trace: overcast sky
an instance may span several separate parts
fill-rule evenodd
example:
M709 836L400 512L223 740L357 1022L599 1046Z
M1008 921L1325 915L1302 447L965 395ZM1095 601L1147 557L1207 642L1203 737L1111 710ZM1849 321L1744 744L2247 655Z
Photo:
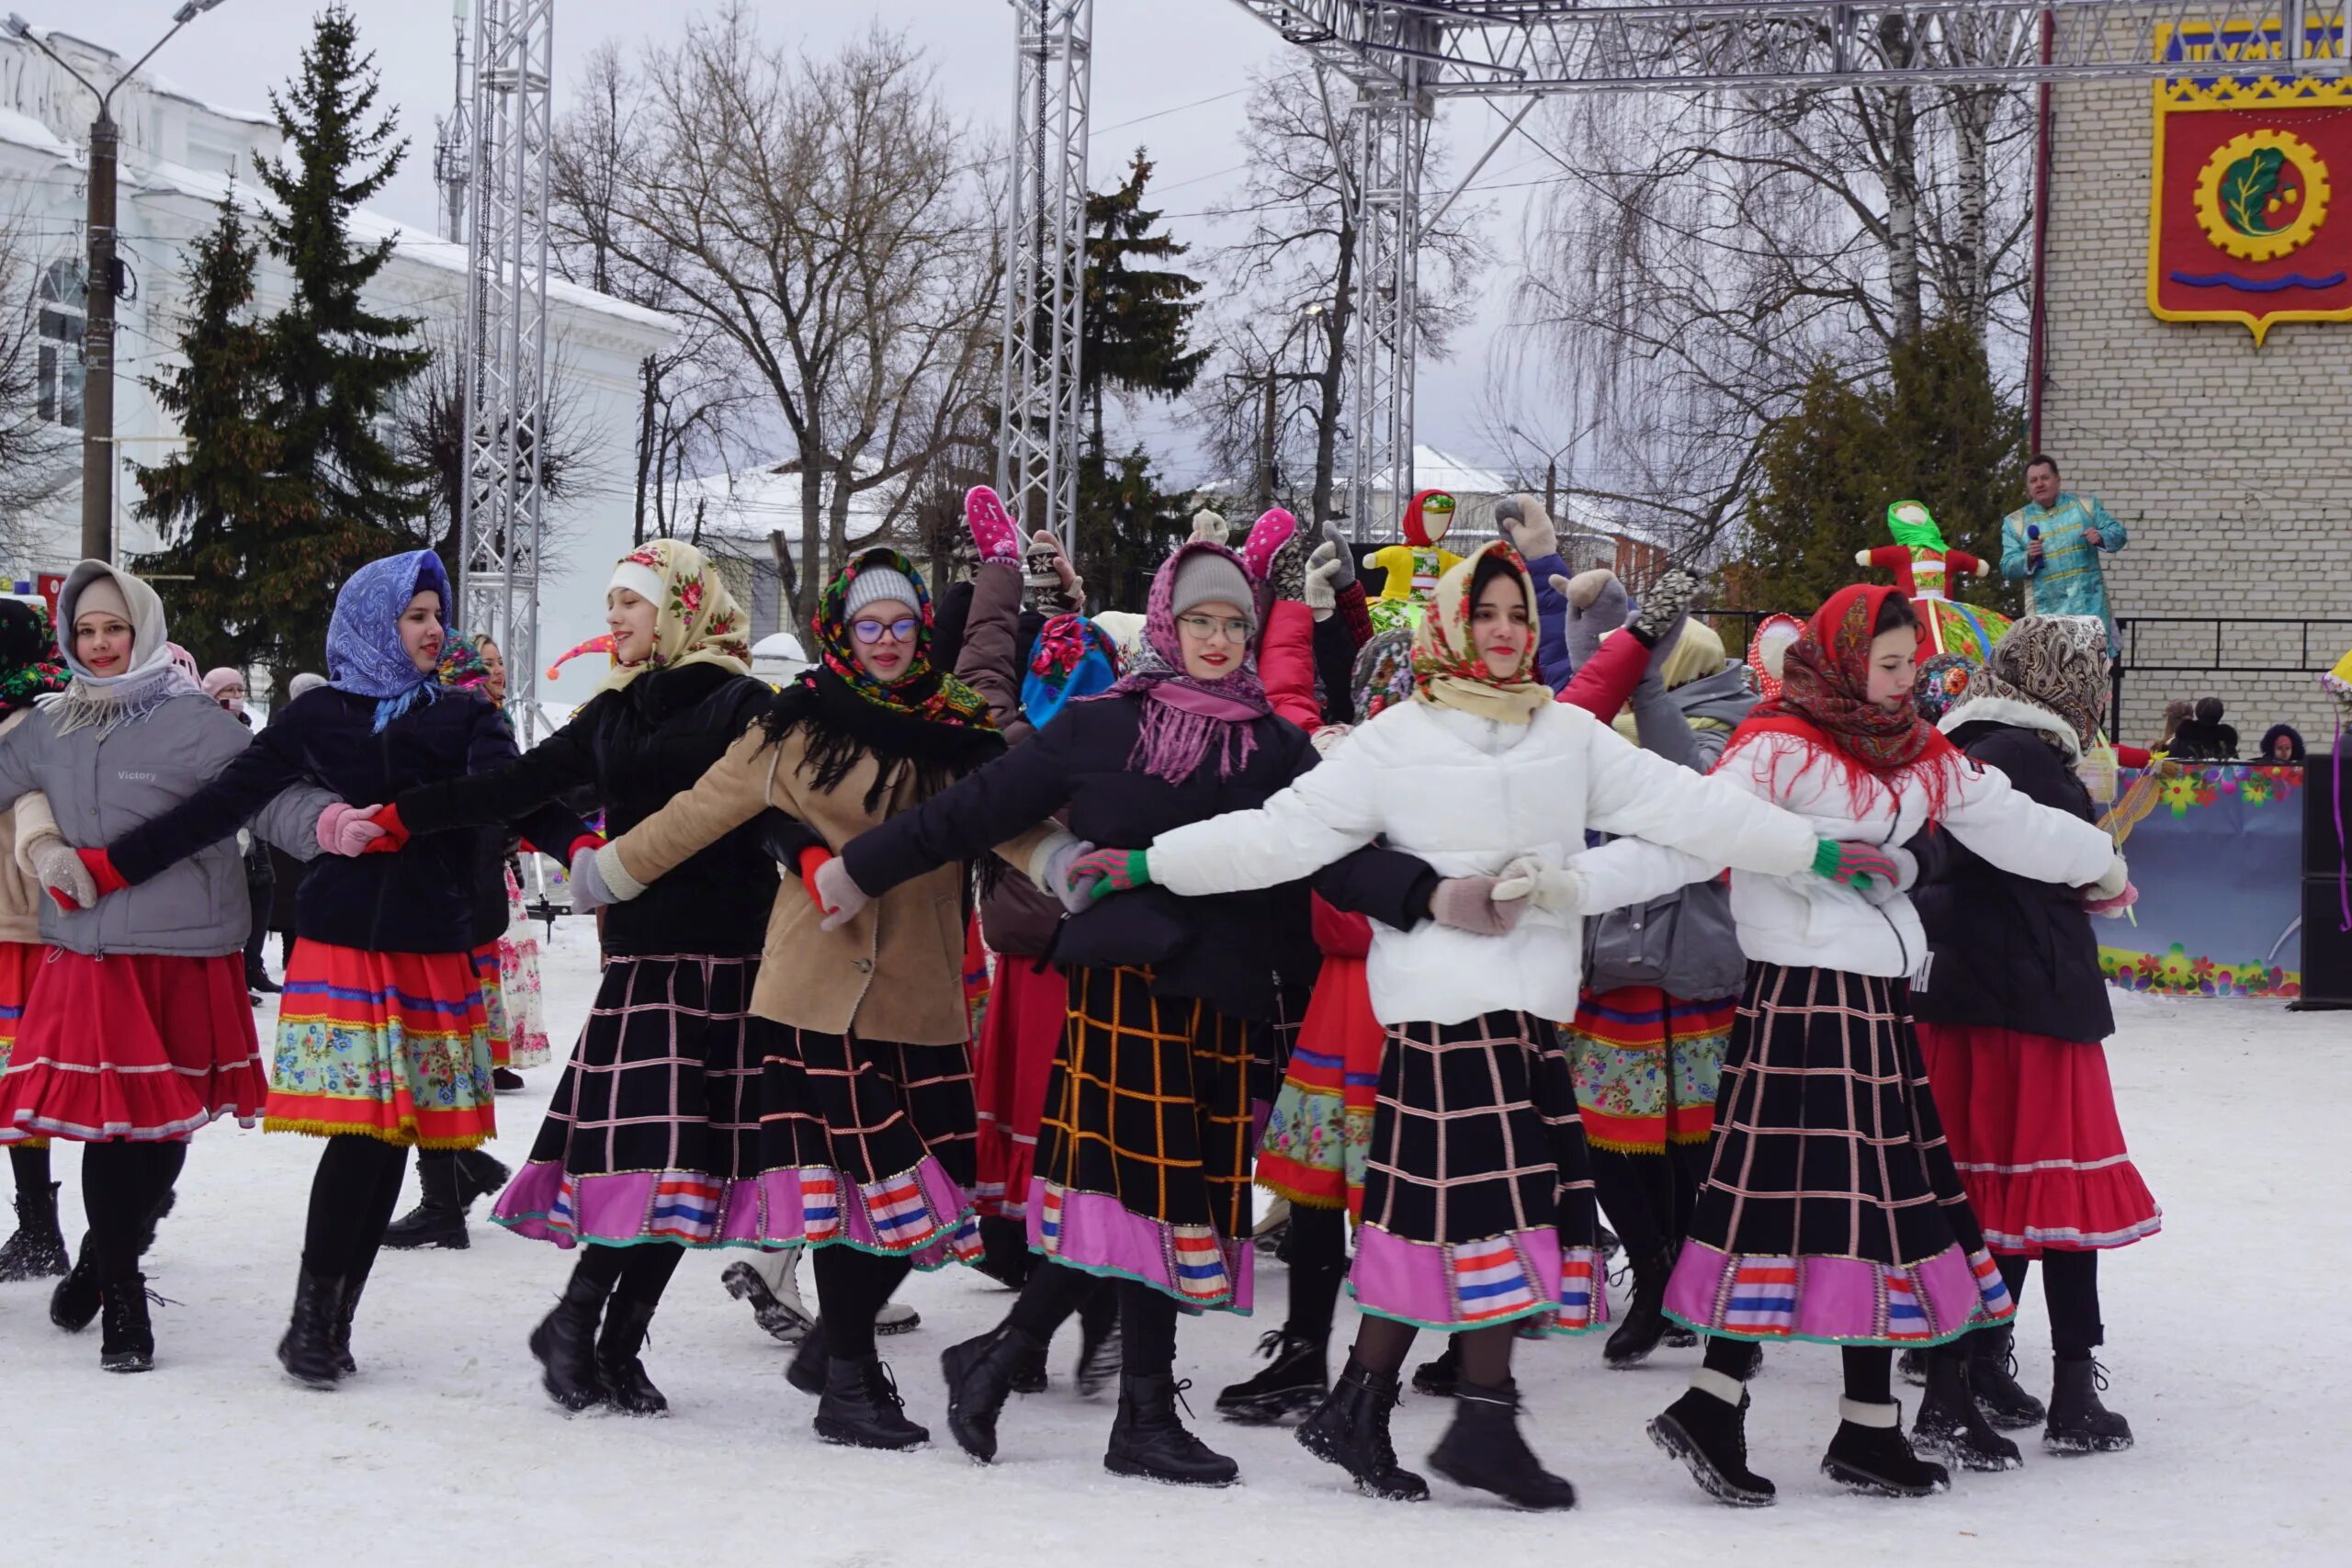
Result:
M1277 61L1288 46L1231 0L1097 0L1091 162L1094 185L1106 185L1141 141L1157 163L1153 194L1180 236L1209 244L1216 237L1201 211L1233 193L1240 178L1238 140L1248 73ZM825 52L877 23L905 30L931 52L951 107L986 131L1010 125L1012 20L1004 0L770 0L757 7L765 34ZM392 187L374 205L430 232L436 207L430 168L435 116L447 113L452 87L450 0L355 0L353 7L413 148ZM318 6L313 0L228 0L176 37L150 68L193 96L229 107L263 108L268 90L293 73ZM1523 140L1500 149L1479 179L1492 186L1501 264L1490 280L1485 322L1460 343L1452 365L1425 367L1420 384L1420 437L1478 462L1498 457L1479 434L1475 407L1490 339L1505 325L1504 301L1528 180L1544 174L1544 156ZM557 112L565 108L582 57L601 40L673 37L686 16L716 6L669 0L557 0ZM135 58L167 28L174 0L0 0L38 26L58 28ZM1500 119L1482 105L1455 105L1442 112L1443 135L1466 150L1456 167L1483 149ZM1154 450L1186 449L1180 410L1154 409L1141 423Z

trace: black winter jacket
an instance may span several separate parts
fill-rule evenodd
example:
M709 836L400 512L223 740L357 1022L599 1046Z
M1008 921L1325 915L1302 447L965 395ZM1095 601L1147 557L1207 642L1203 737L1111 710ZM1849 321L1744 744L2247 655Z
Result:
M1318 760L1305 732L1272 714L1252 721L1255 750L1232 778L1221 780L1211 764L1179 784L1130 769L1144 698L1108 697L1074 703L1032 738L921 806L854 838L842 852L846 870L859 887L874 897L934 865L978 857L1066 807L1070 831L1102 848L1146 849L1159 833L1221 813L1261 806ZM1275 976L1309 984L1321 962L1310 931L1306 883L1270 889L1187 899L1155 886L1106 897L1080 916L1063 918L1047 957L1065 969L1091 965L1152 965L1157 994L1200 998L1227 1014L1259 1020L1273 1017ZM1318 872L1312 886L1333 904L1406 930L1426 917L1438 874L1414 856L1367 847Z
M1927 932L1932 955L1925 978L1912 988L1913 1013L1920 1021L1997 1027L2069 1041L2099 1043L2113 1032L2113 1018L2092 925L2076 889L2013 875L1995 869L1947 832L1933 832L1909 846L1920 858L1920 877L1911 896ZM1970 757L2007 775L2014 787L2042 804L2095 820L2089 792L2063 757L2031 729L1987 721L1961 725L1950 737Z
M558 796L588 785L605 808L606 835L617 838L693 784L767 707L775 695L763 682L707 664L647 672L619 691L599 694L548 739L494 771L423 784L403 793L396 802L402 824L421 840L449 829L514 822ZM760 953L777 888L777 870L761 843L763 822L757 818L694 856L634 900L611 907L604 917L603 948L616 957L680 954L735 957Z
M288 784L310 780L355 806L382 804L420 784L498 769L516 756L513 733L503 715L476 692L445 692L374 733L375 700L322 687L294 701L210 784L173 810L132 831L108 848L115 868L133 885L226 836ZM507 924L502 891L493 926L477 928L484 875L494 874L504 834L480 831L411 843L400 852L313 861L297 893L295 933L305 940L367 951L410 953L468 952L497 939ZM515 825L536 844L560 854L589 829L572 814L550 808Z

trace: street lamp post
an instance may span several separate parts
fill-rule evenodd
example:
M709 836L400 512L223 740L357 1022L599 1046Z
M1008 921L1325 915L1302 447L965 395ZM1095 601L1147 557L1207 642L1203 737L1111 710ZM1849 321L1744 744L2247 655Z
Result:
M113 554L114 342L119 267L116 244L119 130L110 114L111 97L175 35L199 14L216 8L223 0L186 0L173 14L173 27L108 87L101 90L49 47L20 14L10 13L0 26L7 34L34 45L98 99L98 112L90 128L85 219L87 251L84 352L85 365L81 554L85 558L110 561Z

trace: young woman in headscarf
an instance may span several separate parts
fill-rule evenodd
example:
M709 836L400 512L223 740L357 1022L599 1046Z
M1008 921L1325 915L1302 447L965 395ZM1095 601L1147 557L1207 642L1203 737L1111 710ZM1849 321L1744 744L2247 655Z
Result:
M1582 1334L1606 1321L1598 1224L1574 1090L1551 1019L1574 1012L1584 915L1657 892L1621 845L1586 852L1586 829L1639 836L1785 874L1814 863L1817 843L1805 823L1634 749L1581 708L1558 702L1536 673L1534 592L1516 550L1497 539L1442 575L1412 644L1413 695L1360 728L1320 766L1261 806L1165 832L1108 869L1108 888L1151 885L1192 898L1223 895L1306 874L1378 838L1455 879L1498 878L1526 903L1483 930L1439 919L1374 932L1366 971L1373 1010L1386 1033L1351 1285L1364 1318L1340 1383L1300 1430L1300 1442L1377 1496L1425 1497L1426 1482L1396 1465L1386 1426L1401 1368L1419 1328L1463 1336L1453 1422L1430 1461L1446 1478L1536 1509L1573 1506L1574 1487L1544 1470L1521 1437L1510 1347L1521 1325Z
M1749 964L1716 1100L1710 1171L1666 1293L1666 1313L1710 1338L1690 1391L1650 1424L1651 1436L1719 1500L1742 1506L1771 1503L1772 1483L1747 1469L1744 1421L1756 1342L1806 1340L1841 1347L1846 1387L1823 1472L1864 1495L1921 1497L1949 1485L1947 1471L1915 1455L1890 1388L1894 1349L1938 1344L2009 1317L2014 1308L1965 1199L1919 1059L1905 984L1928 956L1918 915L1905 893L1917 870L1904 846L1923 833L1949 834L1998 867L2037 879L2120 893L2126 873L2106 835L2081 818L2037 804L1961 754L1917 714L1912 695L1919 642L1910 606L1896 588L1858 585L1832 596L1784 657L1780 696L1759 705L1736 733L1711 778L1783 806L1838 839L1879 846L1898 871L1867 888L1735 870L1730 905ZM1971 1436L1989 1451L2003 1440L1984 1429Z
M1070 884L1069 868L1095 844L1140 847L1163 829L1266 799L1314 762L1306 734L1271 712L1255 667L1261 595L1238 555L1200 540L1176 551L1154 580L1142 649L1108 693L1069 704L1027 742L931 803L849 844L838 866L859 897L912 886L1066 809L1069 827L1014 862L1068 908L1047 955L1068 975L1069 1001L1027 1198L1030 1247L1060 1268L1037 1268L1003 1325L947 1357L951 1433L977 1459L994 1458L997 1417L1020 1371L1099 1274L1119 1281L1123 1369L1117 1411L1104 1461L1112 1472L1193 1484L1228 1484L1238 1467L1195 1438L1179 1420L1173 1363L1176 1318L1183 1309L1248 1310L1251 1274L1249 1164L1252 1117L1248 1079L1256 1034L1274 1021L1275 973L1292 946L1311 952L1304 888L1185 903L1156 889L1095 906ZM1340 902L1408 925L1426 913L1434 877L1409 858L1372 854L1327 885ZM1463 907L1490 908L1483 887L1453 890Z
M359 853L384 837L367 809L345 805L321 818L318 839L345 856L306 876L298 897L298 941L287 976L265 1126L322 1138L290 1322L277 1352L296 1381L326 1389L353 1371L351 1323L399 1195L411 1146L471 1150L494 1135L488 1024L475 964L474 907L486 851L479 834L429 842L398 854ZM430 550L384 557L356 570L338 592L327 633L330 685L295 701L210 784L171 812L114 840L102 858L99 886L141 885L220 841L258 803L300 782L324 786L345 801L389 801L412 785L503 767L515 753L504 717L478 695L447 692L436 680L449 583ZM590 835L575 817L551 811L532 825L545 842L564 845Z
M559 1303L530 1336L548 1395L569 1411L605 1403L630 1415L662 1416L669 1406L641 1362L650 1321L685 1248L760 1244L758 1052L750 1024L763 926L777 898L756 826L739 826L695 847L645 896L605 911L602 938L606 962L594 1005L524 1167L492 1210L498 1224L580 1254ZM771 693L751 674L744 619L714 564L690 544L654 539L616 561L604 593L614 661L596 693L563 728L502 770L405 790L388 813L391 831L428 842L450 829L519 821L548 801L585 789L604 804L609 831L633 829L718 763L768 707ZM581 890L591 879L584 857L573 868L575 912L587 912Z
M2156 1232L2162 1214L2127 1152L2101 1043L2114 1026L2090 916L2120 916L2132 896L2088 904L2075 889L2001 870L1949 834L1921 845L1921 886L1914 896L1933 959L1913 988L1920 1050L1963 1188L2013 1301L2021 1295L2030 1262L2040 1258L2055 1361L2054 1391L2046 1407L2018 1386L2010 1370L2011 1323L1986 1327L1944 1347L1928 1361L1928 1382L1913 1436L1939 1441L1964 1465L1980 1461L1967 1441L1966 1409L1973 1394L1997 1427L2018 1429L2044 1423L2044 1448L2056 1453L2112 1452L2132 1445L2130 1424L2100 1404L2095 1350L2104 1338L2097 1281L2099 1254ZM2109 687L2104 625L2095 618L2031 615L2016 622L1940 728L1961 751L2043 805L2091 822L2098 813L2076 767L2097 740Z
M78 864L56 829L45 797L38 789L19 796L13 807L0 814L0 1074L5 1074L42 951L39 919L43 900L37 864L43 858L60 869ZM63 1275L69 1261L57 1215L58 1184L52 1180L48 1139L28 1137L7 1145L16 1193L17 1229L0 1247L0 1283ZM0 738L28 721L39 696L63 690L71 677L58 659L47 610L19 599L0 597Z
M143 581L100 561L76 565L60 594L69 684L38 697L36 712L0 737L0 808L44 791L62 838L36 853L37 874L53 897L40 914L40 935L51 950L39 966L0 1084L0 1143L46 1135L85 1143L81 1173L89 1235L50 1303L52 1322L77 1332L103 1313L102 1367L127 1373L153 1366L153 1339L139 1254L198 1128L225 1116L248 1125L262 1113L267 1088L243 978L247 908L233 842L215 842L146 885L109 898L99 846L126 828L166 815L247 750L252 739L170 656L162 602ZM342 808L325 791L304 788L269 804L257 821L265 836L301 855L314 854Z
M967 905L962 867L944 867L871 901L827 896L835 849L871 826L912 808L1003 749L979 696L931 664L932 605L918 572L896 549L864 550L822 591L809 628L820 660L691 785L575 868L575 898L620 906L662 898L673 874L779 812L799 826L798 880L782 886L746 873L769 856L722 855L721 874L760 885L768 910L765 946L751 997L751 1059L758 1062L759 1185L727 1217L729 1236L768 1247L809 1247L820 1313L803 1354L824 1362L815 1430L827 1442L899 1450L927 1442L875 1350L875 1315L912 1268L934 1269L978 1252L970 1198L974 1120L963 975Z

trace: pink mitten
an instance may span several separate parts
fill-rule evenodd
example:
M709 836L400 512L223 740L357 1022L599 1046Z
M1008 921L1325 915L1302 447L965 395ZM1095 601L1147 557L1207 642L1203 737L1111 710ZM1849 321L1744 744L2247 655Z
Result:
M996 492L989 486L974 486L967 493L966 514L981 562L1019 566L1023 561L1023 544L1019 531Z
M2138 896L2136 886L2127 882L2122 892L2112 898L2086 900L2084 907L2087 913L2103 918L2120 918L2136 903Z
M1245 567L1254 581L1265 581L1275 555L1297 532L1297 521L1294 514L1277 506L1264 513L1253 525L1239 553Z
M355 807L340 801L325 808L318 818L314 833L322 852L349 858L365 852L368 845L384 836L385 830L373 820L380 807Z

